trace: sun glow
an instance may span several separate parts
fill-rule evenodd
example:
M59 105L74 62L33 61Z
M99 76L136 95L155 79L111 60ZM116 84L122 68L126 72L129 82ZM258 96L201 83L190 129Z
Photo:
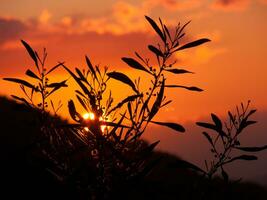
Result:
M95 118L95 117L94 113L85 113L83 116L83 118L87 120L87 119L94 120Z
M95 116L94 113L90 113L92 112L88 113L85 113L83 116L84 119L87 120L95 120ZM101 127L100 127L102 132L103 132L109 128L105 125L101 125ZM106 121L108 120L106 120L101 117L100 116L99 121L107 122ZM83 129L88 132L90 130L88 129L90 128L86 127Z

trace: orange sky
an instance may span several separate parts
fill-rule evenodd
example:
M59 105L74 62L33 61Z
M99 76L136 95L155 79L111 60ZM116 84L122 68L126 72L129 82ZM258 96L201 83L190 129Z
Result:
M267 56L267 26L266 22L267 16L267 0L124 0L93 1L79 0L42 0L38 1L32 0L1 0L0 13L0 78L7 77L21 76L32 63L19 40L23 39L40 52L44 46L48 51L48 65L52 66L59 61L65 61L69 67L85 66L84 55L89 55L93 63L109 66L111 70L118 69L130 75L132 71L119 59L124 56L133 56L135 50L149 56L146 45L155 42L156 38L149 25L145 20L144 15L148 15L154 18L161 17L170 27L180 22L184 23L193 20L186 30L188 40L203 37L211 38L212 42L191 50L175 55L181 66L197 73L192 75L170 76L169 78L173 83L198 86L206 90L200 94L181 90L171 90L168 94L170 99L174 99L174 103L158 116L163 119L180 122L193 122L214 112L222 116L230 109L241 102L245 102L250 99L253 106L263 113L267 111ZM18 89L14 84L0 80L0 94L8 95L12 93L17 93ZM73 95L71 89L60 94L64 99L63 104ZM67 77L66 73L59 71L56 77Z

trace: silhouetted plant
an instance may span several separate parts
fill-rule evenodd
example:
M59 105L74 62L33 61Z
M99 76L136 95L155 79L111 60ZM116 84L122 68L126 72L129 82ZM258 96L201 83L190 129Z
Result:
M211 179L220 171L222 177L227 183L229 180L229 176L224 167L226 165L234 162L239 160L243 160L248 161L257 160L257 156L249 154L239 154L241 150L241 152L246 152L255 153L267 149L267 145L259 147L247 147L241 145L240 137L247 127L256 123L257 122L249 119L257 111L254 109L249 109L250 101L245 105L241 103L240 107L236 106L236 113L228 112L228 119L226 122L222 122L222 121L219 117L212 113L211 115L212 123L202 122L198 122L196 123L198 126L206 128L215 133L212 134L208 132L203 131L202 133L209 143L211 147L210 150L214 158L209 161L205 160L205 170L189 162L182 160L176 162L175 165L177 167L189 168L199 172L209 179Z
M148 145L142 141L141 137L150 123L168 127L179 132L185 132L184 127L178 123L157 121L153 120L162 107L166 106L171 102L165 95L165 88L180 88L199 92L203 90L194 86L186 86L167 83L166 73L172 73L178 75L193 72L174 67L177 61L172 61L172 55L176 52L195 47L211 40L203 38L180 46L180 41L185 35L184 30L189 22L182 26L179 24L172 34L164 23L159 19L160 25L146 15L146 19L160 38L158 45L148 45L157 65L151 63L150 59L146 58L135 52L136 58L123 57L122 61L135 70L140 70L150 79L151 84L147 90L141 90L141 77L133 81L126 75L120 72L108 72L108 68L102 69L98 66L94 66L86 55L87 70L81 70L76 67L74 73L63 63L58 64L47 71L44 64L48 53L44 50L43 60L38 55L26 42L22 42L35 64L38 74L28 69L26 74L35 80L38 84L33 84L21 79L5 78L5 80L19 83L27 99L13 95L14 98L30 106L40 110L42 114L41 123L41 132L45 133L47 142L39 148L50 162L44 167L59 180L74 185L85 194L89 193L90 197L102 199L125 183L134 183L147 175L157 163L159 158L150 161L150 155L159 141ZM75 123L63 124L55 124L48 120L49 113L47 109L49 96L66 85L66 80L55 83L49 83L48 75L61 65L68 72L78 85L80 89L76 90L76 96L79 103L87 114L91 114L93 119L84 116L77 110L73 100L68 101L69 114ZM114 106L112 92L106 90L111 78L131 87L133 94L125 98ZM33 97L39 93L41 102L35 103ZM57 136L59 145L54 145L54 136ZM56 114L57 113L53 103L51 100L51 105ZM109 98L105 98L107 92ZM30 89L30 94L26 89ZM67 142L64 137L68 137ZM53 151L50 150L53 145Z
M245 160L249 161L253 160L257 160L257 156L244 154L236 155L235 150L243 152L258 152L267 149L267 145L260 147L247 147L241 146L240 136L248 126L257 123L255 121L248 119L257 111L253 109L249 109L250 102L249 100L246 106L242 102L240 107L236 106L236 113L234 114L229 111L228 116L229 118L227 122L223 123L215 114L211 114L211 117L214 123L197 122L197 125L211 130L216 132L218 134L213 137L208 132L203 132L203 134L211 145L211 151L214 159L209 162L205 161L206 170L206 174L208 178L212 178L215 173L219 170L221 171L221 174L224 180L228 181L228 175L225 170L224 166L230 163L234 162L238 160Z

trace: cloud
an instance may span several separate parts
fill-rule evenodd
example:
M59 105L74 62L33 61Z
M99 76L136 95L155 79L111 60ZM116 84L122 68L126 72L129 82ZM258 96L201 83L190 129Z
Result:
M163 7L168 10L173 11L183 11L192 10L199 7L205 3L205 0L204 1L202 0L147 0L143 2L144 7L150 8L151 9L157 6Z
M52 16L52 15L49 11L45 9L45 10L42 11L38 19L41 24L48 24Z
M22 34L26 32L28 28L26 24L21 21L17 20L18 19L4 18L0 18L0 45L1 45L6 42L11 40L19 38Z
M115 3L112 8L111 13L109 16L94 18L86 18L81 20L81 30L89 32L92 31L102 34L105 33L112 33L116 35L120 35L125 34L132 32L142 32L146 31L146 27L144 22L144 18L145 8L141 6L135 6L131 4L124 2L120 1L116 3Z
M198 34L196 37L197 39L202 38L210 38L212 41L212 43L202 45L196 48L194 48L188 51L183 51L176 54L176 58L180 61L178 62L189 65L196 64L204 64L209 62L213 58L226 52L228 50L224 47L216 47L219 45L217 45L221 40L221 36L222 38L220 31L214 31L210 33L206 33ZM194 39L190 39L190 41L193 40Z
M211 4L211 8L215 10L228 11L243 11L247 9L251 2L251 0L215 0L214 3Z

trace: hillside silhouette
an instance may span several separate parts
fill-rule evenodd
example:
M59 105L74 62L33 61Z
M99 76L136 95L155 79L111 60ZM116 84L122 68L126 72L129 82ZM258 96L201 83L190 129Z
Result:
M43 160L38 158L35 153L30 147L38 138L38 126L34 121L38 115L37 111L15 102L4 97L0 97L0 110L1 132L0 136L1 160L1 181L2 183L1 196L8 195L9 199L17 197L31 199L86 199L79 191L70 184L63 184L57 181L44 167ZM145 178L135 185L122 185L114 190L112 197L118 199L260 199L266 199L267 191L256 184L250 183L233 183L226 185L224 181L218 178L208 182L195 172L188 170L175 168L170 166L179 158L162 152L154 152L151 158L161 157L159 164Z

